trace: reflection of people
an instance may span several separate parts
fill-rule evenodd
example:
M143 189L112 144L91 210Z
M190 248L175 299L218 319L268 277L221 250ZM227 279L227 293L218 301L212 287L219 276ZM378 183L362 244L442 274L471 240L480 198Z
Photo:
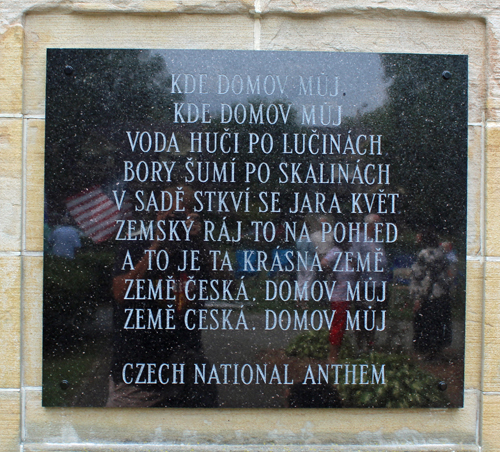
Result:
M361 301L355 303L355 308L358 310L372 309L378 312L387 308L387 290L383 291L383 283L385 279L385 269L387 264L387 260L383 243L375 241L375 232L376 224L381 222L380 216L376 214L369 214L364 219L366 226L366 236L359 234L351 249L353 253L354 259L363 260L363 265L356 266L363 269L358 273L361 288L360 292L365 296ZM356 332L358 348L361 352L372 351L375 340L375 327L372 330L362 329ZM365 294L365 283L368 289Z
M310 267L312 267L315 250L315 247L312 241L304 239L305 240L297 240L296 245L297 252L300 254L306 263L307 268L303 267L297 271L297 282L299 289L299 299L297 303L297 308L306 308L310 293L310 289L316 275L316 271Z
M412 267L412 274L410 288L410 293L414 301L414 337L413 341L415 349L419 352L424 353L431 359L446 346L451 344L452 335L451 314L451 301L449 292L451 281L450 265L446 256L439 244L435 232L431 229L427 229L417 237L423 248L418 254L416 263Z
M304 238L297 240L296 245L297 250L303 257L307 264L307 268L300 268L297 272L297 282L299 289L299 294L305 293L303 289L306 288L309 296L310 289L315 279L322 279L323 275L312 268L315 256L316 254L320 262L322 260L332 247L333 239L333 233L324 234L322 231L320 226L316 231L311 234L310 240ZM301 298L299 301L299 307L306 307L307 305L306 300ZM326 217L319 217L319 225L328 221Z
M107 407L144 406L212 407L217 405L217 395L214 385L194 384L194 364L201 366L208 363L203 353L200 329L196 327L189 329L184 319L189 308L190 326L199 324L199 310L203 305L198 293L194 291L195 284L186 285L189 278L208 280L208 253L205 253L201 235L201 223L197 215L186 210L185 214L159 213L157 220L185 221L190 240L181 242L181 246L175 242L145 241L127 241L128 246L119 252L116 263L113 291L115 301L114 318L114 350ZM196 263L191 269L191 251L197 256ZM163 249L168 255L168 268L165 256Z
M79 231L74 227L69 224L69 217L64 217L63 224L55 228L50 235L49 242L51 246L51 250L52 254L69 259L74 259L76 250L81 247Z
M450 285L450 291L453 291L453 288L457 286L458 264L458 258L456 253L451 242L443 242L440 246L445 254L447 261L449 265L449 269L448 272L451 280Z
M316 251L320 260L324 258L331 249L333 245L333 232L325 233L322 227L323 223L327 223L328 219L325 217L320 217L319 222L320 226L318 230L317 230L311 234L311 239L316 249Z
M352 268L348 262L347 265L338 271L333 272L333 277L332 284L335 283L330 299L332 311L335 311L329 334L330 350L329 358L332 363L336 363L339 355L341 346L345 331L347 318L347 312L351 304L347 300L347 281L354 281L354 273ZM330 267L335 264L342 250L334 245L321 261L322 267Z

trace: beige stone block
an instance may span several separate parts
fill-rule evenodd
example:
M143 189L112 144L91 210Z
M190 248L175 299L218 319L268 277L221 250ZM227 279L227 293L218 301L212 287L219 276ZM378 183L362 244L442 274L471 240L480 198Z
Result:
M26 250L31 251L43 251L44 197L44 121L37 119L27 120L26 139L26 162L27 166L26 175L27 182L26 205L26 223L25 227L26 239Z
M254 40L254 21L247 15L206 15L190 14L153 16L149 15L95 15L29 14L26 19L25 97L24 113L40 115L44 113L46 47L99 48L128 48L147 49L151 48L168 49L252 49Z
M244 13L253 7L253 0L171 0L167 1L163 0L144 0L137 4L131 4L127 5L127 12L149 13L153 14L164 13L221 13L223 14ZM72 10L78 12L106 13L107 12L124 12L124 5L116 2L108 1L103 1L87 0L76 2L72 5Z
M0 388L19 388L20 383L20 290L21 258L18 256L0 256L0 268L2 276L2 283L0 287L0 361L2 364L0 367Z
M500 237L498 233L500 225L500 131L500 127L489 125L486 130L486 211L486 256L500 256Z
M500 120L500 15L496 12L492 14L488 14L487 21L488 68L486 68L488 73L487 113L487 120L497 122Z
M432 53L439 54L467 54L469 58L469 122L476 123L481 121L485 103L486 84L484 73L485 25L481 20L469 19L446 19L402 16L393 14L385 16L370 14L357 15L351 14L325 15L309 15L295 16L264 15L261 21L261 29L260 46L262 50L300 50L346 52Z
M485 293L484 336L484 352L483 375L483 391L496 391L500 390L500 337L498 333L498 325L500 325L500 305L498 301L500 298L500 262L486 262Z
M24 32L23 27L17 24L9 27L0 36L0 114L20 114L22 110L22 68L23 46Z
M483 394L482 431L482 452L495 452L499 450L500 446L500 394Z
M476 261L467 261L467 290L466 313L466 332L465 355L465 388L469 388L481 389L481 361L482 339L483 293L483 264Z
M467 202L467 255L477 257L481 252L481 226L483 213L482 208L481 196L483 195L482 190L482 182L484 177L482 165L483 165L483 126L469 126L468 131L468 173Z
M7 452L12 452L19 451L20 437L20 391L4 391L0 390L0 450Z
M281 409L247 410L225 409L96 409L53 408L47 409L41 407L41 394L37 389L26 392L26 442L31 443L59 443L64 442L79 443L98 442L166 445L229 444L233 445L260 444L317 444L348 444L395 445L436 443L476 445L477 416L479 407L477 391L466 391L464 409L369 410L353 409L345 410Z
M20 251L21 243L21 206L22 194L21 190L22 184L22 119L12 119L0 118L0 211L2 214L0 218L0 251Z
M23 326L23 347L22 351L23 379L23 386L41 386L42 382L42 334L43 314L42 310L43 300L43 258L36 256L25 256L23 261L24 283Z
M334 2L330 2L322 0L304 0L300 2L292 0L260 0L260 8L263 13L282 13L307 14L311 15L318 14L363 14L369 16L381 16L385 11L394 13L404 11L407 13L421 13L424 11L429 14L438 14L442 15L451 13L484 14L489 8L488 2L475 1L465 4L458 0L448 0L442 3L438 3L427 0L416 2L409 0L384 0L383 2L370 0L359 0L354 3L348 0L339 0Z

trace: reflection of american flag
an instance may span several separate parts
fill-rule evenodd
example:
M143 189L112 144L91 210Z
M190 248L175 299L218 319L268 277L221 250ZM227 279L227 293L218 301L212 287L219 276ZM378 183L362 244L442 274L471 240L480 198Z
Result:
M102 191L101 187L97 186L85 190L74 196L67 198L66 203L68 210L78 225L84 232L88 236L96 243L102 242L110 238L113 234L116 228L116 221L122 217L117 207L107 195Z

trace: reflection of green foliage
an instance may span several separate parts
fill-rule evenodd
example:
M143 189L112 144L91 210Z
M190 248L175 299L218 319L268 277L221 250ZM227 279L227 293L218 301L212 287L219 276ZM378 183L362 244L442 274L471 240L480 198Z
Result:
M407 356L395 354L372 353L355 359L350 358L347 350L350 346L347 341L342 348L341 358L338 364L376 365L378 370L385 363L385 384L346 385L343 378L339 379L338 391L343 400L343 407L376 407L397 408L426 407L444 407L449 403L446 395L438 389L439 380L419 367ZM300 358L327 359L329 349L328 330L322 328L321 330L302 333L292 340L286 349L286 353L290 356L296 356ZM335 376L333 372L330 376L330 381L335 381Z
M122 152L130 148L125 130L150 130L152 124L159 126L173 117L172 111L174 96L170 95L169 77L162 57L146 51L134 50L68 50L49 50L47 71L46 146L46 198L50 200L64 198L93 185L113 182L117 168L121 168ZM74 71L70 76L64 73L65 66L71 66Z
M58 345L64 347L79 340L83 333L82 327L89 322L100 303L109 302L111 294L110 289L112 268L114 260L113 254L107 251L91 251L79 253L73 260L47 255L44 259L44 321L45 353L49 353Z
M95 291L101 289L110 283L111 270L114 260L113 254L106 252L89 251L79 254L72 260L50 255L46 256L44 261L45 271L45 276L44 287L45 293L49 298L73 296L71 297L85 296L96 297Z
M302 358L326 359L328 357L329 347L328 337L329 333L327 329L321 329L317 331L310 331L299 335L291 341L286 349L286 353L290 356L296 356Z
M63 357L44 359L43 387L43 406L70 406L74 405L74 399L83 388L82 387L88 379L95 378L96 367L98 362L103 359L103 350L110 349L110 344L106 343L97 343L90 345L86 345L82 349L70 354L67 354ZM101 390L94 389L93 393L90 397L97 398L101 395L102 399L100 402L104 405L105 385ZM68 382L68 388L64 389L59 385L65 380ZM107 365L101 366L108 369ZM96 377L103 377L101 374Z
M390 157L391 167L398 170L391 173L391 183L400 193L401 212L406 222L416 229L431 225L440 231L451 234L463 234L455 237L456 246L462 243L465 230L467 159L467 61L465 57L457 56L405 55L390 54L381 56L386 76L391 79L386 106L361 118L363 128L371 128L376 134L383 134L383 152ZM441 74L446 70L453 75L446 81Z
M366 364L370 365L375 364L379 370L381 365L385 363L385 378L386 384L346 385L344 381L340 380L338 388L345 407L390 408L435 407L446 407L449 403L446 394L438 389L439 380L416 365L407 356L373 353L368 356L361 357L357 359L342 360L339 364Z

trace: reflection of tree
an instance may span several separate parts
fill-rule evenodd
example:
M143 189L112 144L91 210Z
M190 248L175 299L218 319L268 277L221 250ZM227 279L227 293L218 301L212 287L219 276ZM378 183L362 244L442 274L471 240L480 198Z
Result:
M47 78L47 111L46 176L46 199L62 199L91 185L106 182L113 177L121 159L121 153L127 149L125 130L128 125L148 127L173 118L172 103L174 97L170 93L170 78L161 56L138 50L53 50L48 53ZM68 65L75 71L68 75L64 71Z
M464 233L465 229L467 158L467 57L455 56L409 55L382 55L386 76L392 78L392 83L388 89L389 100L384 108L376 112L364 115L362 120L369 127L377 127L383 135L384 150L389 155L393 169L391 182L401 193L402 219L416 228L431 224L448 233ZM442 75L445 70L451 72L451 78L446 80Z

